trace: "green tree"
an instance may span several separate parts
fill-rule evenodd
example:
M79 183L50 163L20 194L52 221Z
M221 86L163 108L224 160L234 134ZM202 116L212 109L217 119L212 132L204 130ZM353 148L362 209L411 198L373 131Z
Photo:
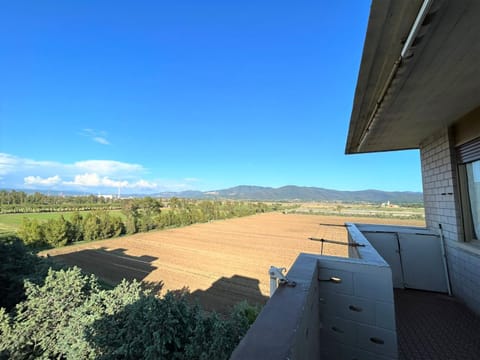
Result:
M133 200L131 200L124 204L122 211L126 217L125 224L125 230L127 234L133 234L137 232L139 228L139 207L137 202Z
M158 218L161 212L161 203L151 197L145 197L139 202L140 210L138 222L138 226L140 231L148 231L153 229L157 226L158 222Z
M50 219L42 226L45 240L49 245L56 247L65 246L69 241L69 237L71 233L71 226L69 222L64 219L63 214L57 219Z
M180 199L176 197L172 197L171 199L170 197L168 204L171 209L177 209L181 207L181 201Z
M89 241L98 240L96 239L101 239L101 228L100 219L95 213L91 212L84 217L82 226L83 230L83 236L84 240Z
M111 216L110 223L110 224L112 231L113 237L117 237L125 233L125 225L119 216Z
M2 343L5 349L0 349L8 352L11 358L30 358L34 357L51 358L61 358L64 353L62 346L68 338L73 348L78 348L78 342L82 340L76 335L77 340L71 341L73 329L68 326L76 318L78 310L88 301L91 294L99 291L98 284L93 276L82 275L78 268L56 271L50 270L42 287L27 281L25 285L27 298L24 302L18 304L10 326L5 326L5 320L3 326ZM93 315L98 316L93 308Z
M13 236L7 238L3 238L0 242L0 308L3 307L10 311L18 302L24 300L25 296L24 281L28 280L33 283L41 283L45 277L50 267L54 267L58 268L58 265L46 259L37 256L23 244L21 240Z
M40 223L35 219L30 219L24 216L18 232L20 238L24 241L25 244L30 245L42 245L44 242L44 236L42 227Z
M83 236L85 240L89 241L109 238L123 234L125 228L123 223L119 217L115 217L110 215L107 210L98 210L90 212L85 216L83 223Z
M35 358L84 359L227 359L252 322L244 305L236 308L228 318L221 318L213 313L206 313L197 305L190 305L184 293L167 293L162 299L142 290L138 282L129 283L124 281L112 290L101 289L95 277L82 274L78 268L58 271L49 271L43 286L26 281L26 300L17 305L15 312L8 314L0 308L0 357L19 359Z
M72 215L70 219L70 238L72 242L76 242L84 240L83 239L83 218L79 211L75 211Z

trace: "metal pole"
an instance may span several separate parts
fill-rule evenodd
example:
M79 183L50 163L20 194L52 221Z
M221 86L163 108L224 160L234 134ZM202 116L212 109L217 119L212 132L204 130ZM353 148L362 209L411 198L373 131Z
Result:
M286 268L280 268L272 266L271 266L269 270L270 280L270 297L272 297L278 286L278 281L283 281L287 282L288 281L286 277L282 273L286 271Z
M450 280L449 272L448 268L446 250L445 246L445 242L443 233L442 224L439 224L439 231L441 246L441 250L443 259L443 266L444 266L447 288L449 296L452 296Z
M277 279L273 277L270 277L270 298L273 295L276 290L277 286Z

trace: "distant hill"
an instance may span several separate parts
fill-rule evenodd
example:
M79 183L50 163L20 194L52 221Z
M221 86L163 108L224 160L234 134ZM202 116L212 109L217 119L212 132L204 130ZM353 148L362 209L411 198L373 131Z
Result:
M199 191L167 192L155 194L155 196L168 198L171 197L191 198L200 199L217 198L247 200L296 201L333 201L356 202L374 202L376 203L390 201L396 203L423 203L423 194L420 192L391 192L376 190L346 191L335 190L315 187L287 186L277 188L242 185L226 189L203 192Z
M242 185L226 189L207 191L162 192L154 194L132 194L122 193L122 197L140 197L149 196L165 198L177 197L181 198L200 199L226 199L247 200L270 201L332 201L355 202L368 202L379 203L389 201L393 203L423 203L423 196L421 192L391 192L376 190L346 191L335 190L315 187L306 187L289 185L277 188L256 186ZM17 191L23 191L30 193L37 191L48 195L59 196L65 195L69 196L88 195L90 193L75 191L33 190L17 189Z

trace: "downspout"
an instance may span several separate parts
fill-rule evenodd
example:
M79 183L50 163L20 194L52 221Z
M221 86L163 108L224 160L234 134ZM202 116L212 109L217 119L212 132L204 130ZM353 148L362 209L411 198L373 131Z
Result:
M364 130L360 138L357 148L357 152L360 152L360 150L367 137L370 130L373 126L377 118L376 117L378 111L393 81L402 62L407 56L410 49L431 6L434 0L424 0L410 31L404 45L398 58L395 62L377 101L376 100L375 106Z

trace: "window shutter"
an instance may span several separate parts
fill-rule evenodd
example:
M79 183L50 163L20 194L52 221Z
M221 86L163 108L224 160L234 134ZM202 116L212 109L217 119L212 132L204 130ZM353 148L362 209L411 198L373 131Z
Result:
M480 160L480 137L477 138L459 146L456 148L457 162L460 164L466 163L478 160Z

